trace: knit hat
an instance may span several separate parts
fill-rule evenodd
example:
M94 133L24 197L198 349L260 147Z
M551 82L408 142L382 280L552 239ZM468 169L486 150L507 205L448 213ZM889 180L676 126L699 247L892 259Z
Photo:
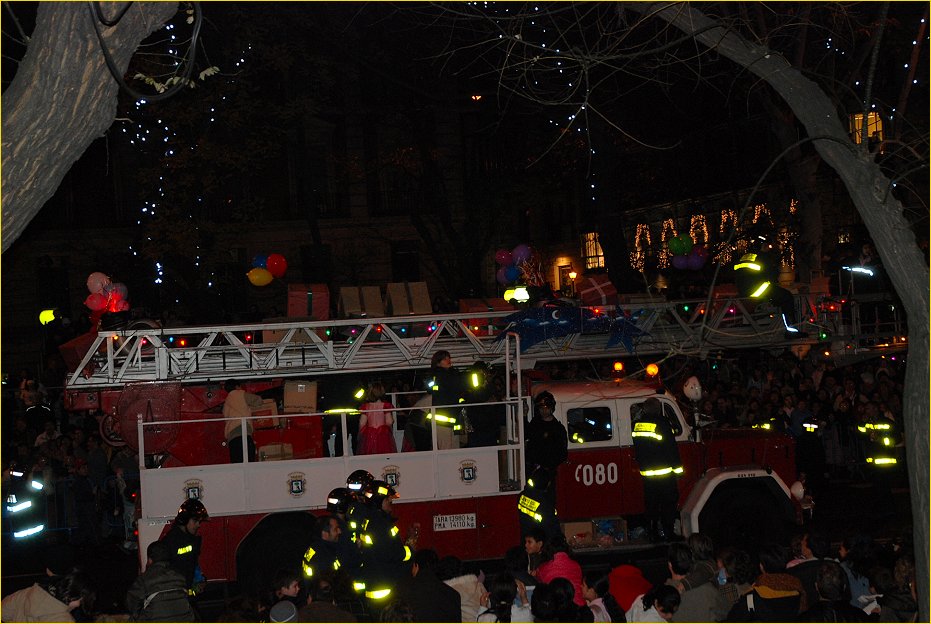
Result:
M297 609L294 603L288 600L281 600L271 607L269 614L269 620L272 622L291 622L296 620L297 614Z

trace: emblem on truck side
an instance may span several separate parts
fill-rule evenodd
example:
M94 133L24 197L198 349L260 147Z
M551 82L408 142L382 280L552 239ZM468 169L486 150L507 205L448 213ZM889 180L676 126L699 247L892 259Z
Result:
M382 476L384 481L393 487L397 488L400 484L400 468L397 466L392 465L383 467Z
M460 463L459 472L461 481L467 484L471 484L475 482L477 475L477 463L473 460L465 460Z
M305 474L300 472L297 472L288 474L288 482L289 494L293 497L298 498L303 496L306 490L306 481Z
M199 479L192 479L185 482L183 490L185 498L202 500L205 494L203 482Z

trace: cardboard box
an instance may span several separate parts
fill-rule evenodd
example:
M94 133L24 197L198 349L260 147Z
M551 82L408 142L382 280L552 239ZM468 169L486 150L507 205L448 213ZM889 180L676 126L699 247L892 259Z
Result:
M562 528L568 544L573 548L584 547L590 547L595 545L593 525L591 521L581 521L579 522L569 522L561 523Z
M617 301L617 290L606 274L598 274L579 278L576 283L576 288L584 306L592 306L615 305Z
M270 444L258 447L257 452L259 461L271 461L293 459L293 449L291 444L287 443L279 443L277 444Z
M607 548L628 542L628 532L626 519L620 518L597 518L592 521L594 532L594 538L597 546Z
M283 406L285 413L313 413L317 411L317 381L289 380L284 383L284 393Z
M320 321L330 319L330 294L326 284L315 284L293 283L288 285L287 300L287 315L290 319L307 317L311 320Z
M384 316L384 308L380 288L376 286L350 286L340 288L338 307L338 314L340 318L380 318Z
M252 416L265 416L268 418L258 418L253 421L253 429L264 429L277 427L279 424L277 404L274 399L264 399L262 406L252 409Z
M389 283L386 290L385 305L385 311L390 316L419 315L432 313L432 304L426 282L404 282L402 283Z

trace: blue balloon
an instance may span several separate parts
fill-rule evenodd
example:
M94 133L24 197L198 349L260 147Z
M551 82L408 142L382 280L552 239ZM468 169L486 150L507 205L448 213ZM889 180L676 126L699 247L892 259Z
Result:
M257 268L267 268L268 254L258 254L253 257L252 263L252 267Z
M510 265L505 268L505 276L508 282L513 282L517 280L520 276L520 271L515 265Z

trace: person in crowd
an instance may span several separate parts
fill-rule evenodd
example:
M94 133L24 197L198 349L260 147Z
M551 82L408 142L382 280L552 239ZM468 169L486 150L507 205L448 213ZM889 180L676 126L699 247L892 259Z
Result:
M541 467L547 469L551 475L549 489L555 502L556 499L556 482L558 474L557 468L568 459L568 435L564 426L554 415L556 404L555 399L549 391L542 391L534 399L534 417L525 427L525 462L528 475L533 474L536 469Z
M559 622L593 622L594 618L592 611L585 603L584 597L582 597L582 605L578 605L578 596L572 583L566 578L558 577L552 579L548 586L556 599L557 607L557 617Z
M292 622L297 621L298 614L296 605L290 600L283 599L276 603L268 611L268 622Z
M807 599L800 581L795 577L785 572L789 552L782 546L775 544L766 544L759 551L759 575L752 584L750 591L742 595L733 606L727 616L728 622L767 621L776 622L793 621L803 611L807 609Z
M43 431L37 435L34 441L34 447L38 448L42 447L52 440L58 439L61 435L56 428L54 421L50 420L46 420L43 424Z
M535 577L528 571L530 563L529 559L529 555L524 545L516 545L507 550L504 556L504 569L510 573L515 579L520 581L525 584L528 588L532 588L536 582ZM542 540L539 547L542 549Z
M729 610L740 598L751 590L751 584L757 573L750 556L745 550L734 548L726 548L720 551L717 558L719 570L716 582L719 590L725 598Z
M557 578L567 579L572 585L574 591L573 600L577 606L585 606L585 601L582 590L582 569L578 562L571 557L570 548L563 534L558 534L547 538L542 551L542 560L535 575L539 583L550 583Z
M892 576L892 585L886 587L877 601L881 609L879 618L880 622L911 622L916 621L917 613L917 582L915 576L915 566L913 558L909 555L898 557L895 563Z
M487 593L482 596L482 605L486 608L476 616L476 622L529 622L534 620L530 608L530 602L525 585L516 579L509 572L505 571L498 575L492 580ZM463 622L472 621L463 619Z
M235 379L225 381L225 388L227 396L223 406L223 415L226 420L224 430L224 434L229 450L231 463L243 463L242 430L242 419L245 418L246 428L246 442L249 461L255 461L256 448L253 436L253 428L251 417L254 409L262 406L262 400L259 396L245 391L240 381Z
M524 537L524 550L526 554L526 572L532 575L536 580L536 574L538 569L543 562L543 549L547 540L547 533L540 527L532 527Z
M325 573L311 580L308 596L308 602L298 610L297 622L354 622L359 621L353 614L337 605L334 587L336 580L332 573Z
M397 452L396 444L393 436L392 426L394 422L393 405L386 400L386 394L384 384L380 381L375 381L369 385L366 395L367 401L360 406L359 432L357 450L357 455L390 454Z
M594 622L620 622L625 621L625 613L610 592L610 581L608 575L597 571L590 571L585 573L582 584L583 595L589 608L592 612Z
M664 584L654 586L651 590L635 599L626 614L626 622L666 622L671 621L679 607L680 601L680 594L674 587Z
M277 570L273 577L270 589L274 597L273 604L285 600L289 600L300 606L298 599L301 592L301 574L294 570L284 568Z
M154 541L147 548L147 563L145 571L139 575L127 591L125 604L132 620L140 622L195 622L195 615L189 602L184 576L170 566L171 554L168 544L163 541Z
M806 560L786 570L801 581L806 597L811 597L808 603L812 603L817 595L815 584L818 572L823 561L831 556L831 546L828 537L820 531L809 531L804 534L801 543L801 553Z
M680 605L670 621L677 622L707 622L720 621L727 613L727 601L710 580L693 587L690 582L690 588L684 591L680 589L686 576L694 568L692 551L686 544L678 543L672 543L667 550L667 567L670 573L670 577L665 583L680 590Z
M841 565L848 577L848 585L850 589L850 604L855 607L862 608L861 599L870 594L869 571L876 564L875 554L875 544L869 535L861 533L846 536L839 549L839 556Z
M832 561L818 561L815 588L817 599L813 606L801 614L796 621L805 622L865 622L870 620L863 610L850 605L847 598L849 590L847 586L847 576L839 564Z
M638 567L628 564L622 564L609 571L609 590L624 613L630 609L637 597L649 592L653 585L644 577L643 573Z
M161 539L168 547L170 555L170 566L184 577L184 587L194 594L203 589L204 577L200 571L199 560L202 544L202 537L198 534L202 523L209 520L209 515L205 506L198 499L187 499L180 506L171 528Z
M409 568L409 575L402 575L396 587L396 597L408 603L412 608L415 622L462 622L460 594L438 578L435 572L439 559L434 549L420 549L414 553Z
M446 556L441 559L437 565L436 570L437 577L449 586L456 590L460 597L461 605L461 622L474 622L478 614L482 611L481 598L487 592L482 582L476 574L466 572L460 559L454 556Z
M90 578L81 572L74 572L67 575L51 578L44 584L36 583L29 587L15 592L3 598L0 607L3 621L16 622L74 622L73 612L81 607L85 613L92 611L96 592Z
M679 496L677 484L678 478L684 472L676 440L668 420L663 412L663 407L658 399L651 397L632 409L632 437L636 458L643 481L646 508L645 515L650 525L651 539L661 542L674 536L674 526Z

